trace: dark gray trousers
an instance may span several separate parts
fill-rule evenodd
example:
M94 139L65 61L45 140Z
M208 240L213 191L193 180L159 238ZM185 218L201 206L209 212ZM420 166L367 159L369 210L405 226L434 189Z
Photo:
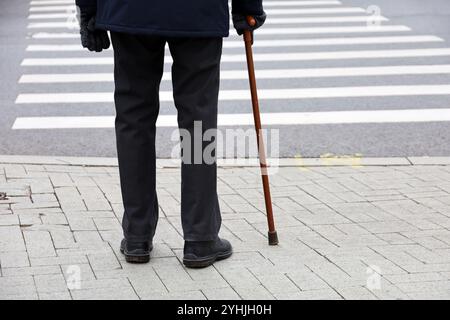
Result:
M164 64L165 46L167 42L173 59L172 71L173 95L178 114L178 124L180 129L184 129L191 133L191 141L183 141L183 145L188 142L194 148L195 139L194 134L194 121L201 121L203 131L217 128L217 115L220 73L220 62L222 51L222 38L165 38L141 35L135 35L111 32L112 42L114 47L115 71L116 134L121 186L124 207L123 228L125 238L129 241L142 242L151 240L154 236L158 220L158 203L156 189L156 159L155 144L156 122L159 110L159 90ZM181 215L185 241L207 241L216 239L221 225L221 217L217 194L217 163L209 164L203 162L198 164L182 162L181 175ZM201 149L205 148L206 144L201 142Z

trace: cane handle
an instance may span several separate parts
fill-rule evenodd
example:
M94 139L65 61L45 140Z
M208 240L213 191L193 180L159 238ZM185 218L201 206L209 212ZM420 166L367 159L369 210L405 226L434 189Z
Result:
M251 16L247 16L246 19L249 26L254 27L256 24L256 20Z

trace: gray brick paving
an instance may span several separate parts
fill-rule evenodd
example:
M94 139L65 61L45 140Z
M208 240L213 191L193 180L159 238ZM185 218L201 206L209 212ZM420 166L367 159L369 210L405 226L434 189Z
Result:
M6 192L7 198L0 201L0 299L265 299L450 299L450 165L330 167L284 167L271 177L275 214L280 240L279 247L267 247L263 197L257 168L219 168L219 189L223 218L222 235L233 242L235 253L231 259L217 263L211 268L199 270L185 269L181 263L183 242L179 214L180 205L179 168L158 169L158 182L161 216L151 263L141 266L127 264L117 248L122 237L120 223L123 211L117 167L22 164L0 164L0 192Z

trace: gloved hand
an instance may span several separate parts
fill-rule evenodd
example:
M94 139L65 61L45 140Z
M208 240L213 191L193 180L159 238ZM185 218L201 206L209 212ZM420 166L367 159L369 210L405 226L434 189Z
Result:
M266 14L264 13L260 15L252 15L252 16L256 22L256 23L253 27L248 24L246 16L241 14L234 14L232 15L233 19L233 23L236 30L239 35L242 35L246 29L247 30L252 31L252 32L262 26L265 22L266 18Z
M110 41L108 36L107 31L103 30L95 29L96 17L96 7L79 7L80 17L80 30L81 40L82 46L90 51L100 52L104 49L108 49L110 46Z

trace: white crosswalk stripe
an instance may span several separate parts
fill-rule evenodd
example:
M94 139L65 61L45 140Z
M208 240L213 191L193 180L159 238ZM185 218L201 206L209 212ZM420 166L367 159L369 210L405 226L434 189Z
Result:
M270 8L265 10L268 15L292 15L297 14L301 15L314 14L342 13L361 13L367 11L362 8L352 7L324 8L302 8L288 9L284 8L280 9L274 9ZM48 6L34 6L30 7L29 12L44 12L75 11L76 9L75 5L50 5Z
M64 32L59 33L55 32L56 33L43 32L40 32L33 34L31 37L35 39L79 39L80 35L76 33Z
M265 0L268 17L265 27L258 30L254 47L264 124L274 126L330 125L337 124L353 125L399 123L450 122L450 108L448 104L450 93L450 48L441 37L430 34L418 34L408 26L396 24L395 18L374 15L364 8L350 6L334 0ZM112 83L113 79L112 67L113 63L112 49L100 55L89 53L80 46L77 22L73 20L75 9L72 0L31 0L28 19L29 43L22 63L23 73L19 80L20 90L16 100L17 107L25 113L16 119L13 130L70 129L74 130L112 128L114 124ZM253 121L250 109L249 95L242 39L231 30L231 37L224 42L221 101L219 124L223 126L251 126ZM170 66L172 59L167 51L160 99L164 107L173 105ZM412 99L430 96L442 98L443 103L438 106L434 103L430 108L411 106ZM176 127L176 109L172 108L158 118L158 127ZM43 106L48 110L58 110L57 114L43 114L39 116L26 116L27 108ZM302 106L314 104L317 100L326 111L305 112ZM110 114L96 114L91 107L104 104L110 106ZM360 110L345 110L348 101L360 101ZM76 116L70 112L74 105L80 105Z
M319 112L275 113L264 113L260 115L265 125L306 125L329 124L351 124L374 123L439 122L450 121L450 109L418 109L414 110L387 110L353 111ZM89 117L24 117L16 119L12 129L16 130L25 129L29 130L34 129L61 129L100 128L114 128L114 116L91 116ZM220 114L218 120L219 126L251 126L253 123L253 114ZM177 115L159 115L157 125L159 127L177 127Z
M399 32L410 31L410 28L403 26L369 26L355 26L333 27L314 27L306 28L308 27L292 28L274 28L272 29L268 28L260 30L258 34L261 35L270 35L283 34L287 35L292 34L319 34L364 33ZM31 23L28 25L28 29L65 28L70 28L74 29L78 27L78 23L74 22L45 22L41 23Z
M311 6L338 5L343 4L337 0L310 0L312 1L304 0L293 0L289 1L277 0L268 0L264 2L264 7L271 7L275 6L277 7L282 6L280 7L289 6L287 7L294 6ZM33 6L60 5L66 5L73 6L75 1L70 0L32 0L29 5Z
M410 27L393 25L391 26L369 26L360 26L326 27L313 27L309 28L305 27L295 28L275 28L271 29L269 28L261 29L259 32L260 35L277 35L282 34L286 35L293 34L334 34L357 33L372 33L395 32L401 32L410 31Z
M265 100L304 99L333 98L395 96L411 96L434 95L450 95L450 85L425 85L417 86L384 86L362 87L347 87L341 88L337 87L327 88L299 89L301 88L287 89L265 89L259 90L259 99ZM20 94L15 102L18 104L36 104L40 103L44 104L65 103L106 103L114 101L112 92L90 92L88 93L49 93L27 94ZM250 99L250 94L248 90L221 90L219 99L222 101L231 101L246 100ZM160 91L160 101L165 102L171 102L174 94L170 91Z
M414 36L368 37L331 38L301 39L271 40L258 40L254 45L255 48L270 47L288 47L329 46L346 45L369 44L381 44L418 43L443 42L443 39L432 35L424 35L422 36ZM47 44L42 44L38 45L28 45L26 51L43 52L66 51L85 51L86 49L77 44L57 45ZM242 48L242 41L228 41L224 43L224 48Z
M254 57L256 62L302 61L327 60L360 59L391 58L422 57L445 56L450 56L450 48L437 49L423 49L389 50L352 51L313 52L309 53L303 53L299 52L293 53L276 53L260 54ZM97 65L113 65L113 57L102 57L100 58L31 58L22 60L22 66L74 66ZM245 62L246 58L245 55L239 54L237 55L223 55L222 62ZM165 61L166 65L172 63L172 57L166 57Z
M301 0L299 1L265 1L265 7L280 6L280 7L287 6L312 6L333 5L338 5L342 2L335 0L315 0L311 1ZM33 6L37 6L42 5L42 6L49 5L73 5L75 1L69 0L34 0L29 3Z
M282 24L307 24L330 23L367 22L383 22L388 21L388 18L381 16L355 16L329 16L307 17L286 17L280 18L268 17L265 25ZM29 20L37 20L60 19L65 19L73 17L73 13L70 12L66 13L52 13L30 14L28 17ZM66 22L58 22L47 21L39 23L44 28L54 27L55 28L62 28L67 27ZM39 24L35 22L31 22L28 28L33 24L33 28L39 28Z
M271 35L277 35L281 34L286 35L307 35L314 34L318 35L323 34L349 34L370 33L403 32L410 31L410 28L401 25L383 26L369 26L354 26L332 27L312 27L290 28L270 28L262 29L258 34L262 36ZM75 38L73 33L48 33L38 36L41 38ZM32 28L46 28L47 25L53 25L53 23L37 23L35 24L31 24L27 27ZM63 22L65 23L60 23L54 28L75 28L76 24ZM231 38L237 38L238 36L234 34L231 34Z
M388 76L401 75L415 75L438 74L450 74L450 65L418 65L414 66L363 67L347 68L338 68L276 69L256 70L257 79L283 79L306 78L346 77ZM19 83L78 83L101 82L113 82L114 78L112 73L66 73L64 74L23 74L19 80ZM248 76L247 71L235 70L226 70L221 73L221 80L246 80ZM171 73L166 71L163 75L162 81L171 81Z

